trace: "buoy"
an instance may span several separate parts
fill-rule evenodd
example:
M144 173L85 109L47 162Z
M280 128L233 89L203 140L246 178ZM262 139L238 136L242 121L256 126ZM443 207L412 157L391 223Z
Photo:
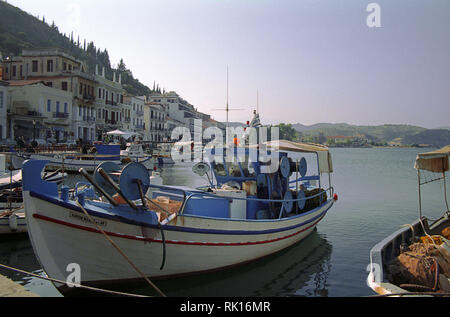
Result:
M18 225L18 221L17 217L14 213L9 216L9 226L12 231L17 231Z
M338 195L336 193L333 195L333 198L336 202L338 199Z

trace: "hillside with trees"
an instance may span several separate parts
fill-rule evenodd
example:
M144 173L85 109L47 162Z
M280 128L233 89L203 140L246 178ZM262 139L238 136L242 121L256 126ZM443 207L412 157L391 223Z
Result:
M358 136L367 140L369 144L379 145L380 144L387 144L394 141L402 145L415 145L424 144L433 145L438 147L450 144L450 131L446 129L427 129L422 127L410 125L399 125L389 124L374 126L364 126L352 125L344 123L335 124L325 123L321 123L309 126L298 124L291 125L298 131L301 132L304 140L309 141L322 143L326 142L328 136L350 136L354 137Z
M54 22L48 23L44 17L40 18L35 17L3 1L0 1L0 10L1 14L0 23L0 52L3 58L20 55L23 49L56 47L64 50L67 54L71 55L80 60L85 61L88 67L88 72L92 74L95 72L95 65L99 65L99 69L105 68L105 74L107 78L112 79L114 70L118 74L122 74L122 85L127 92L134 95L148 95L153 91L134 77L131 70L127 69L122 58L116 69L112 66L107 49L101 49L97 47L93 41L88 42L79 38L74 38L73 31L71 34L61 33Z

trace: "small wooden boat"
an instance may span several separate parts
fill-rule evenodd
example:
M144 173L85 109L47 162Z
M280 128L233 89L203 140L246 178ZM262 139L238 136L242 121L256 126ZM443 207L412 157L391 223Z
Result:
M111 162L104 163L96 168L93 176L80 169L87 182L76 185L72 195L68 194L69 188L63 186L59 194L55 184L42 180L39 174L48 162L39 160L25 161L23 168L23 193L26 210L29 235L36 255L48 276L65 282L71 272L66 271L69 264L76 263L82 268L80 282L84 285L100 285L112 282L129 282L143 277L124 259L123 254L146 276L154 278L165 278L223 269L242 264L267 256L291 246L308 236L325 216L337 198L328 176L328 188L323 188L325 184L321 179L321 173L332 173L331 155L326 147L282 141L264 144L266 150L245 148L243 152L235 148L221 159L217 157L208 164L202 162L195 165L193 171L198 175L208 177L209 185L199 188L190 188L183 186L167 186L151 184L147 168L133 161L123 168ZM303 156L300 160L287 157L289 153ZM259 161L259 156L270 157L269 163ZM63 292L67 287L57 283L57 287ZM111 240L121 251L121 255L111 244ZM151 187L151 197L144 196ZM236 159L245 152L243 159Z
M418 154L415 163L418 175L418 182L419 218L413 223L391 234L373 247L370 252L370 258L371 262L368 268L369 274L367 280L368 286L378 294L391 296L396 295L402 296L416 294L438 295L443 292L449 294L450 262L450 237L444 238L445 228L450 234L450 212L447 199L446 178L446 173L449 169L450 145L439 150ZM421 190L422 186L435 181L442 181L444 192L444 198L446 209L440 218L433 221L422 214L422 205ZM410 268L407 262L408 258L418 259L417 263L424 262L428 263L424 269L420 271L416 266L416 272L409 272ZM413 281L424 280L421 275L430 276L432 285L423 285ZM434 173L429 177L422 177L427 174ZM404 276L397 277L401 272ZM427 252L431 250L433 255ZM436 243L437 239L441 243ZM436 262L435 266L432 262Z

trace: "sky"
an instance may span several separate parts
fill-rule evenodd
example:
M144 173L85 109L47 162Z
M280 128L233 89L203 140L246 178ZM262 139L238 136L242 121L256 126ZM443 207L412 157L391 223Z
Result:
M299 123L307 125L318 123L345 123L361 125L408 124L431 128L450 126L450 0L386 0L382 1L344 0L196 0L72 0L67 1L45 0L7 0L12 4L34 16L44 17L48 23L55 22L60 31L94 42L98 48L107 49L113 66L122 58L135 77L152 89L154 81L167 91L174 91L201 111L210 114L215 120L226 121L225 111L215 110L225 108L228 97L230 109L243 109L229 112L230 121L249 121L259 99L259 112L263 123ZM374 9L367 6L372 3L379 5Z

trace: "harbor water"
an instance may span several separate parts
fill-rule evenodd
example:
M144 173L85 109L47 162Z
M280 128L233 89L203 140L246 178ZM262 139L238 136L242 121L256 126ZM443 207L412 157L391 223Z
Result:
M374 294L366 284L367 270L370 261L369 252L374 245L400 227L417 219L418 215L418 197L417 174L413 166L417 153L425 152L431 149L405 148L331 148L334 171L332 175L332 182L339 199L309 237L297 244L275 255L248 264L222 271L155 282L167 296L287 296L332 297L369 296ZM35 256L27 235L19 237L9 237L0 241L0 263L42 275L43 272ZM192 173L192 163L182 163L161 170L165 185L202 186L208 181ZM438 218L445 210L443 189L437 181L424 187L423 198L423 214L433 219ZM50 282L0 268L0 273L19 283L29 290L41 296L61 296ZM151 287L144 284L140 286L119 287L114 290L149 295L154 295ZM74 183L83 178L71 175L65 182Z

